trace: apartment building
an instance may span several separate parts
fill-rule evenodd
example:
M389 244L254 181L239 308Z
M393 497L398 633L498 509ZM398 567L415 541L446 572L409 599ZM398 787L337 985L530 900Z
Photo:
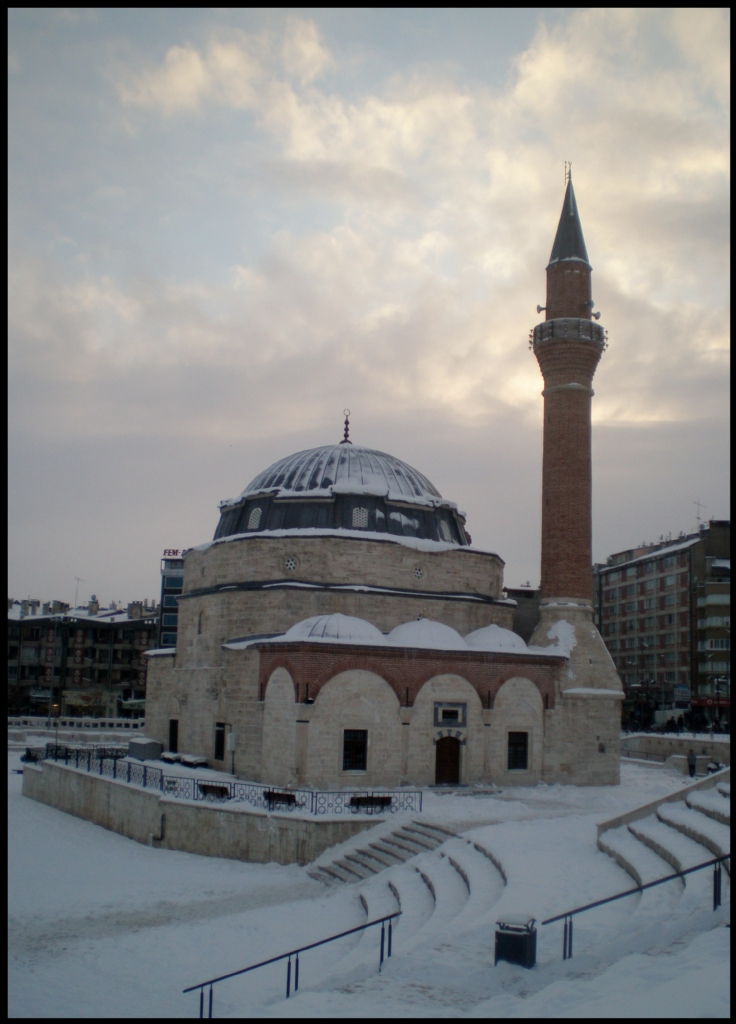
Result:
M57 601L42 605L39 601L8 601L8 683L9 713L16 714L115 716L142 717L145 707L147 662L145 651L156 646L158 611L155 602L134 602L124 607L101 608L94 594L87 606L72 609L65 603Z
M692 534L612 554L605 564L594 565L594 595L597 624L614 661L626 693L622 717L631 724L649 725L653 720L655 710L676 716L691 712L698 720L710 722L719 711L721 720L727 718L730 705L730 521L711 521Z

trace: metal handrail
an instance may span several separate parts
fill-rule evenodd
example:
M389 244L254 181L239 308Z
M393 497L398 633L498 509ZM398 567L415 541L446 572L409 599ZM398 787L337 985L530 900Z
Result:
M212 986L219 982L288 958L286 993L286 998L290 998L291 966L291 957L295 956L294 992L298 992L299 974L298 954L379 924L382 926L380 947L379 974L384 960L385 921L388 921L388 938L386 959L390 957L392 952L392 920L402 915L400 910L394 913L293 950L239 970L191 986L183 990L183 994L196 990L200 990L200 1018L204 1017L204 990L209 985L209 1009L208 1016L212 1019L213 1001Z
M695 866L683 870L648 883L644 883L631 889L571 910L542 921L540 925L545 925L565 919L563 941L563 959L568 959L572 957L572 943L573 931L572 916L593 908L615 901L644 890L684 876L710 866L714 866L714 877L713 906L714 912L721 904L721 873L720 864L730 859L730 854L714 858Z

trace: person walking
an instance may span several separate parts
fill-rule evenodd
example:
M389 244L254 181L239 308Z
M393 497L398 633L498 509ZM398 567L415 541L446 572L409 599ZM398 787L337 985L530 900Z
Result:
M687 756L687 760L689 772L690 777L693 778L695 776L696 764L696 756L693 749L690 750Z

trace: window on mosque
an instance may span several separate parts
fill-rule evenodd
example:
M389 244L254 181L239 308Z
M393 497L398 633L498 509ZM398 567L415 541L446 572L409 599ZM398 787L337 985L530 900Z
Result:
M526 770L528 767L528 732L509 732L508 737L508 770Z
M366 528L368 525L368 509L363 507L357 507L353 509L352 516L352 524L353 528Z
M344 730L343 757L343 771L365 771L367 766L367 730Z
M451 531L449 525L446 521L442 520L440 526L443 539L448 543L452 542L452 536Z
M220 761L224 760L225 750L225 723L218 723L215 724L215 736L214 759Z
M247 523L247 529L251 530L259 528L262 514L262 509L259 507L251 510Z

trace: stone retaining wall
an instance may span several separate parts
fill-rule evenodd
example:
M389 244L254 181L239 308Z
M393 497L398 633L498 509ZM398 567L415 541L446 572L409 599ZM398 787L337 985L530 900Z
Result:
M23 775L23 795L47 804L145 844L160 848L259 863L308 864L325 850L385 820L377 816L369 820L320 821L222 806L194 805L171 799L156 791L145 790L46 760L39 765L25 765Z
M694 750L696 755L719 761L730 767L730 737L714 737L713 741L700 738L694 739L686 734L677 737L643 734L645 735L621 736L621 756L636 758L646 754L657 755L664 761L672 755L687 755L690 749Z

